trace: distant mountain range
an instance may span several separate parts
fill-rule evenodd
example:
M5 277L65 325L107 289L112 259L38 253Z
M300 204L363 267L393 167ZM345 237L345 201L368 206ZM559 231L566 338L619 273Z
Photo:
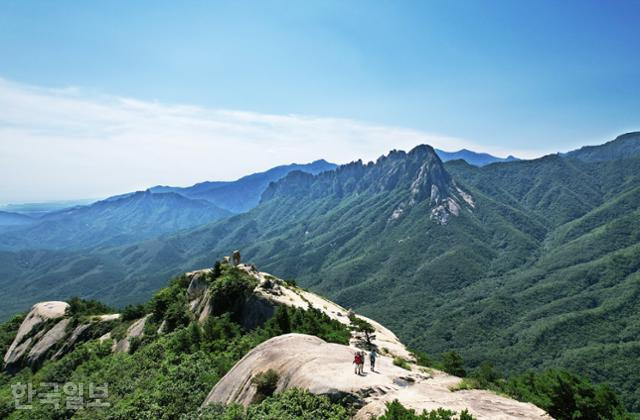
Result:
M84 199L82 200L71 200L53 201L37 203L30 203L8 204L0 206L0 211L4 211L12 213L18 213L29 216L36 217L55 211L66 209L77 206L90 204L96 201L95 199Z
M29 224L33 222L33 218L23 214L17 213L12 212L0 211L0 227L10 227L21 226Z
M484 166L492 163L517 161L519 159L511 155L506 158L502 158L496 157L487 153L480 153L464 149L454 152L447 152L439 149L435 149L436 153L443 162L455 160L463 160L472 165L479 166Z
M77 249L101 246L114 246L156 237L216 220L231 215L229 211L221 209L208 201L189 199L175 193L154 194L148 192L139 192L117 199L100 201L88 206L79 206L50 213L37 219L31 219L29 225L19 230L15 229L0 235L0 248L9 249Z
M632 132L618 136L617 138L602 145L590 146L586 146L574 151L568 152L564 156L589 162L593 162L610 160L623 159L639 155L640 153L640 133L636 132Z
M459 160L444 163L430 146L419 146L408 152L395 151L368 164L359 161L314 175L294 170L267 186L258 205L248 211L168 236L120 246L81 250L0 252L0 286L5 316L36 301L79 295L122 304L144 300L170 275L208 266L232 249L241 249L246 259L283 278L294 278L303 286L322 293L344 305L381 320L414 347L435 354L454 348L473 366L487 359L513 372L529 368L566 367L617 387L631 410L640 411L640 374L630 370L640 350L640 298L640 133L629 133L601 146L530 160L478 166Z
M235 213L245 212L256 206L260 200L260 196L270 183L278 180L294 170L314 174L335 169L337 165L323 160L317 160L308 164L295 164L278 166L264 172L252 174L230 182L202 182L189 187L158 186L150 188L152 193L169 192L178 193L188 198L206 200L225 210Z
M267 171L250 175L231 182L203 182L190 187L153 187L146 191L133 192L107 198L89 205L78 205L58 210L59 203L51 203L52 211L44 212L47 204L14 205L9 208L23 209L29 213L0 212L0 249L9 250L42 249L59 249L70 250L104 246L115 246L150 239L208 223L254 207L258 203L260 196L270 183L279 179L293 171L303 171L315 174L323 171L335 169L336 165L320 160L307 164L294 164L275 167Z

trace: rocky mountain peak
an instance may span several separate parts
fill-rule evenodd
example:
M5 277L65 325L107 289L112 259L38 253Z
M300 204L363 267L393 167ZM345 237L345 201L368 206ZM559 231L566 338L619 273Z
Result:
M406 154L402 164L402 168L410 181L407 198L398 204L390 216L390 220L399 219L410 208L426 201L430 209L430 218L440 224L446 224L452 216L458 216L463 206L472 211L476 204L470 194L466 193L459 188L445 169L442 162L432 147L427 145L419 145Z
M292 172L280 181L271 184L262 196L262 202L277 198L288 198L309 199L332 196L342 197L352 194L375 194L397 190L401 191L404 197L390 217L394 220L400 217L405 210L420 203L427 202L431 212L430 217L439 223L445 224L451 215L457 216L462 206L473 207L473 202L469 194L463 193L453 182L433 148L428 145L419 145L409 151L394 150L365 165L359 160L340 166L334 171L314 175L298 172Z

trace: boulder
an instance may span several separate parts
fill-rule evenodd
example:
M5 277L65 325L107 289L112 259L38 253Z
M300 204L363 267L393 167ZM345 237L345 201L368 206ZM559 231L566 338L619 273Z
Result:
M200 323L204 323L211 313L211 292L208 288L199 300L198 300L196 305L194 305L192 310Z
M436 371L429 373L423 372L414 365L410 371L394 365L390 357L379 356L376 365L376 372L371 372L367 366L364 375L355 375L352 362L357 349L343 345L328 343L317 337L300 334L286 334L271 339L257 346L244 357L217 383L204 401L204 405L215 403L227 404L236 403L247 405L253 402L256 397L256 388L251 381L255 376L270 369L275 370L279 376L275 393L292 388L301 388L317 394L333 397L346 397L360 407L355 416L358 420L383 415L386 403L397 399L406 406L420 411L442 407L460 412L465 408L478 419L551 419L544 411L534 406L503 397L488 391L477 390L452 392L449 388L459 383L461 379Z
M117 313L115 314L109 314L97 315L93 317L92 318L97 321L102 322L107 322L117 320L121 318L121 314Z
M201 296L207 288L207 283L204 272L197 272L192 276L191 280L187 289L187 295L190 301L194 299Z
M29 365L34 365L38 363L43 359L47 352L49 350L64 339L67 334L66 328L70 321L69 317L59 321L38 340L33 346L29 352L26 360Z
M233 250L232 257L233 265L237 266L240 265L241 261L241 255L239 250L235 250L234 252Z
M91 327L92 323L86 323L77 326L73 331L70 337L66 339L64 343L52 357L53 360L57 359L63 356L73 349L75 345L87 330Z
M143 335L146 322L151 315L151 313L142 318L137 320L128 327L125 337L117 342L115 342L112 348L112 352L129 352L130 348L130 340L136 337L140 337Z
M4 356L4 362L5 368L21 359L25 352L36 337L25 339L32 331L37 326L48 319L55 319L63 316L69 306L66 302L58 301L47 301L38 303L34 305L21 324L15 337L11 345Z
M30 347L33 341L32 337L25 339L22 343L12 348L11 351L8 351L4 358L4 363L5 369L12 371L12 367L16 365L24 355L25 353Z

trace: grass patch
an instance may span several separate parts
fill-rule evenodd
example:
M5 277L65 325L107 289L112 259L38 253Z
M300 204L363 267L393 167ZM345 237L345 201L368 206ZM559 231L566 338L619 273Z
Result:
M252 384L256 385L256 395L253 402L260 402L269 397L273 395L277 387L277 383L279 379L279 375L273 368L268 370L257 375L252 379Z
M394 357L393 362L393 364L397 366L407 370L411 370L411 367L409 363L406 359L399 357Z

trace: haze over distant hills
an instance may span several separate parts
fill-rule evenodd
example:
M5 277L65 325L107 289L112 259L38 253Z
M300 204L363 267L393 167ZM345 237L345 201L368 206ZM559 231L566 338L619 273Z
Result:
M33 219L30 217L23 214L17 213L12 212L0 211L0 227L6 227L21 226L32 223Z
M78 249L99 246L123 244L155 237L216 220L231 215L229 211L224 210L205 200L192 200L175 193L153 194L147 191L135 193L118 199L100 201L88 206L79 206L50 213L35 220L26 228L11 231L0 235L0 247L6 249Z
M333 169L336 165L320 160L307 164L295 164L279 166L264 172L253 174L232 182L205 182L189 187L155 187L143 192L127 193L105 199L89 205L80 205L59 209L60 201L47 207L46 203L40 204L14 205L9 207L24 210L27 214L12 212L0 212L0 249L11 250L40 249L55 249L68 250L127 244L168 234L214 221L232 215L232 210L245 211L255 206L261 194L271 182L279 179L294 170L315 173ZM49 207L51 211L43 211Z
M436 153L443 162L461 159L472 165L478 166L482 166L498 162L507 162L519 160L518 158L510 155L506 158L502 158L496 157L487 153L480 153L464 149L454 152L447 152L439 149L435 149Z
M225 182L202 182L189 187L158 186L150 188L152 193L165 192L176 192L188 198L207 200L221 208L234 213L239 213L247 211L257 205L263 192L271 182L276 181L293 171L302 171L307 173L314 174L335 169L337 165L321 159L308 164L294 164L278 166L266 171L245 176L235 181Z
M90 204L96 201L95 199L86 199L82 200L70 200L52 201L36 203L17 203L7 204L0 206L0 211L15 213L36 217L55 211L66 209L71 207Z

